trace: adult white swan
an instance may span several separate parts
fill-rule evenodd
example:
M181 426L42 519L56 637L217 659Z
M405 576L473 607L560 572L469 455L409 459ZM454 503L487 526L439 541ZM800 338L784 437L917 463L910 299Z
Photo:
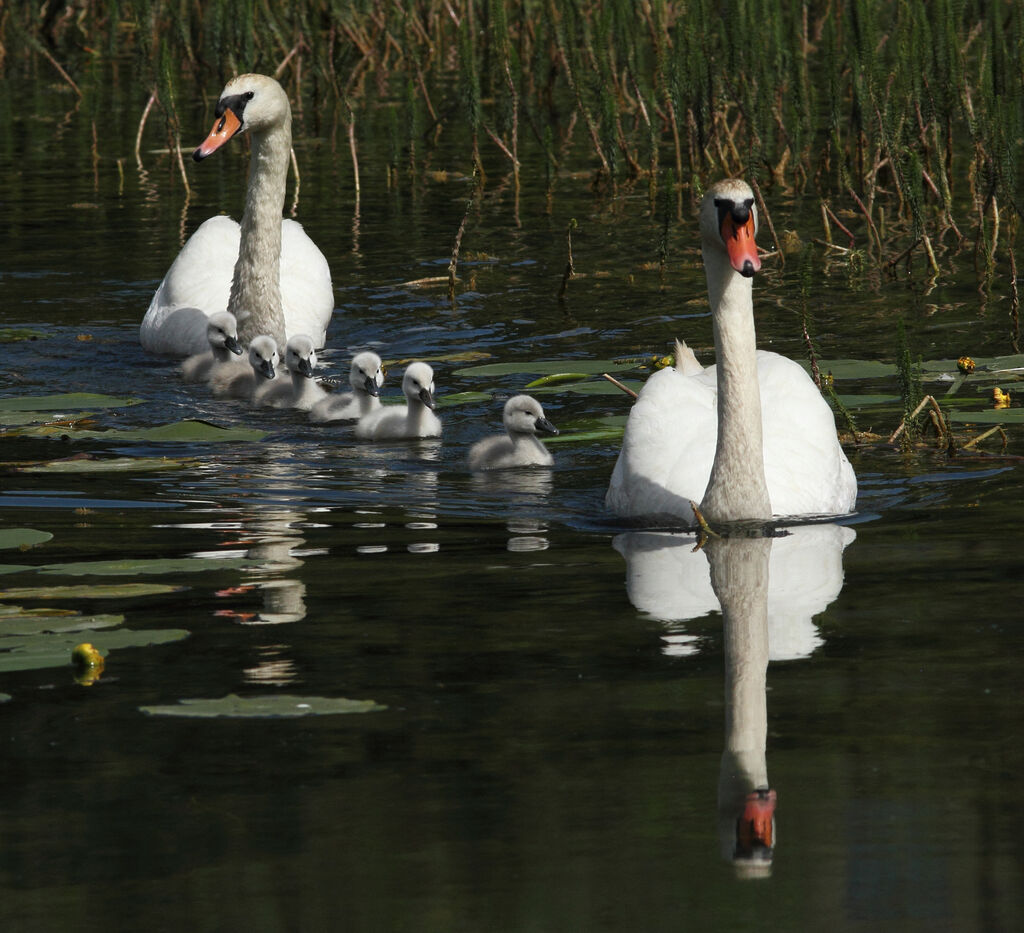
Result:
M258 334L269 334L283 347L290 336L302 333L310 335L317 346L322 346L335 302L327 260L297 222L282 219L291 144L291 110L286 93L272 77L251 74L234 77L225 87L215 109L216 121L208 138L192 153L196 162L207 157L239 133L250 132L252 140L250 175L241 226L223 215L207 219L188 240L155 293L140 329L141 344L148 351L185 356L206 350L207 317L215 312L229 310L238 320L239 339L246 345Z
M622 446L606 497L606 505L619 515L631 517L671 517L693 523L691 500L698 503L708 521L766 520L774 516L840 515L853 510L857 492L856 476L838 441L833 413L801 366L777 354L756 350L751 279L760 267L755 242L757 215L750 186L731 178L713 185L702 201L700 216L703 255L712 315L717 364L704 370L684 345L677 345L677 366L656 372L648 380L629 415Z

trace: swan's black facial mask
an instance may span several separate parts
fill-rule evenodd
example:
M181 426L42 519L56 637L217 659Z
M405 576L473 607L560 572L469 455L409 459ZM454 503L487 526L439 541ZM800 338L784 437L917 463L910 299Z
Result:
M244 128L244 111L247 103L255 95L251 91L243 94L226 96L219 100L215 109L216 121L210 133L204 141L193 153L193 159L198 162L213 153Z

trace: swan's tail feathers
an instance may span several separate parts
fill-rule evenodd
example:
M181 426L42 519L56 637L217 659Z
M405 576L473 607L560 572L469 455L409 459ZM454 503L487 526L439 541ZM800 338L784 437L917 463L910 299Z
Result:
M675 344L675 367L676 371L683 375L694 375L703 371L703 369L692 350L687 346L685 342L676 339Z

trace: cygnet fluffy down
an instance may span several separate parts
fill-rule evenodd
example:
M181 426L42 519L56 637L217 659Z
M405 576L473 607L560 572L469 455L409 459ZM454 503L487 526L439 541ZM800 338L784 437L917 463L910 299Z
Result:
M308 411L318 402L327 397L327 392L314 380L314 371L317 361L313 339L305 335L296 335L289 339L286 346L285 363L291 378L278 380L261 395L258 400L254 398L254 403L266 406L280 408L293 408Z
M407 402L406 406L385 406L360 419L354 430L357 438L374 440L392 440L437 437L441 435L442 423L433 412L434 404L433 369L425 362L414 362L408 366L403 377L402 386Z
M470 449L468 456L470 469L476 471L535 466L551 466L554 458L537 437L538 433L557 435L559 430L545 417L541 404L528 395L517 395L508 400L504 408L503 421L507 435L490 437L475 443Z
M249 347L248 360L249 368L243 373L223 382L217 379L211 380L215 396L227 396L254 401L259 393L266 391L281 376L278 369L279 359L276 341L268 335L260 335L253 339Z
M192 356L183 361L180 368L183 379L188 382L201 382L215 379L223 369L225 373L233 370L233 376L244 371L245 361L234 358L242 355L243 350L237 338L237 322L234 315L227 311L215 313L209 317L207 328L207 337L211 349Z
M332 393L315 404L310 413L310 419L315 422L354 420L364 417L381 408L379 390L385 380L381 358L371 350L357 354L352 360L349 378L352 392Z

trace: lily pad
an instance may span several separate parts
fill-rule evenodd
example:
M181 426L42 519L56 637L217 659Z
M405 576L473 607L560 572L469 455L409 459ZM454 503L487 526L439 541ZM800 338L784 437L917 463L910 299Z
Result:
M50 607L37 609L28 609L18 606L0 606L0 650L7 646L6 637L77 632L116 627L124 623L124 616L119 614L82 615L73 610L61 610Z
M0 411L0 426L13 427L37 424L46 424L59 423L67 426L71 426L93 417L94 413L90 411L79 412L72 416L66 414L32 410L34 411Z
M496 376L529 374L546 375L564 373L570 368L576 373L591 375L607 372L620 372L635 368L631 365L611 360L582 360L524 361L488 364L465 368L455 371L455 376Z
M575 372L560 372L544 376L534 380L525 386L526 389L533 389L545 386L550 386L559 385L568 382L578 382L588 378L588 374Z
M445 408L463 404L486 401L490 401L492 397L491 393L479 391L463 391L465 392L454 393L443 396L436 399L436 406L439 408Z
M18 528L0 528L0 549L7 549L16 548L23 549L31 547L47 542L53 538L52 533L34 529Z
M36 437L67 436L73 439L89 438L110 441L133 441L190 443L211 442L239 442L258 441L266 437L267 431L239 427L227 428L199 420L187 420L148 428L121 430L69 430L65 427L59 428L45 425L15 429L11 434Z
M198 718L273 718L377 712L388 708L371 700L353 700L342 698L308 697L288 695L274 695L242 698L233 693L217 700L203 699L183 699L176 705L143 706L139 708L141 712L153 716L168 716Z
M41 331L24 328L0 328L0 343L14 343L28 340L45 339L48 335Z
M141 403L142 399L87 393L70 393L44 396L28 396L0 399L0 411L59 411L73 409L125 407Z
M165 584L145 583L125 583L121 584L105 584L89 585L25 587L0 590L0 599L20 600L33 599L116 599L158 595L179 591L184 588Z
M180 469L194 465L197 461L193 458L139 457L118 457L102 458L89 456L80 458L64 458L56 460L35 462L22 465L15 463L1 463L0 467L13 467L18 473L66 473L147 472Z
M972 412L966 411L953 411L946 414L947 419L953 422L960 423L993 424L1024 424L1024 408L1008 408L1006 409L995 409Z
M158 575L212 570L241 569L248 566L252 566L253 562L243 558L227 558L223 559L194 557L174 559L130 559L76 562L44 565L38 568L39 573L53 575L65 575L112 576L144 574L154 576Z
M531 391L538 395L551 395L564 392L587 395L601 395L618 396L628 403L633 401L617 386L607 380L602 379L571 383L567 385L542 387ZM642 389L643 383L636 380L619 380L624 385L636 392Z
M11 636L0 639L0 673L15 671L68 666L72 651L81 641L81 633L70 633ZM185 639L191 634L186 630L175 629L138 631L127 629L115 629L108 631L90 631L90 638L95 647L103 654L126 647L142 647L164 644Z

